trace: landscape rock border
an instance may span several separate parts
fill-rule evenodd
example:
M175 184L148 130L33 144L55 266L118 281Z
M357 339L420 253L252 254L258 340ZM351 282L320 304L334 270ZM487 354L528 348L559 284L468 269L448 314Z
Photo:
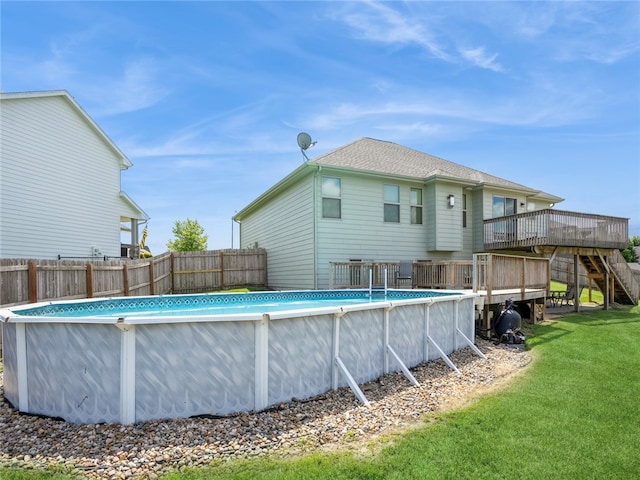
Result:
M424 425L425 416L466 405L482 395L501 387L531 362L533 356L521 346L497 344L476 337L476 345L488 357L484 360L467 347L448 356L461 372L459 376L441 360L429 361L410 370L421 386L412 386L400 372L384 376L360 387L371 404L367 407L357 400L349 388L342 388L310 399L296 400L261 411L225 417L203 416L198 418L150 421L128 426L116 424L78 425L18 412L4 398L3 385L0 379L0 466L13 468L46 469L72 471L91 479L155 478L185 466L205 466L224 459L271 455L290 456L313 451L340 449L361 449L377 438Z

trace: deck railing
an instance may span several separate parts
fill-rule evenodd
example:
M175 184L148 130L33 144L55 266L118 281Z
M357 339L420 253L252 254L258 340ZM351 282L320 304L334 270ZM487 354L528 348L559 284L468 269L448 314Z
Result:
M560 246L617 249L625 248L628 244L628 219L624 218L573 212L552 209L547 209L484 220L484 246L485 250L542 246Z
M424 261L413 262L412 280L396 280L400 262L396 261L387 261L375 262L371 261L357 262L331 262L330 281L330 288L368 288L371 280L371 287L384 287L386 275L386 285L390 288L400 287L404 288L467 289L472 288L473 268L473 262L469 261L436 262Z
M395 279L399 268L399 262L388 261L380 262L331 262L330 288L368 288L370 279L372 287L381 287L385 285L385 272L387 276L386 284L389 288L404 287L443 289L474 289L474 291L490 291L517 289L548 289L550 282L549 259L497 254L475 254L473 261L441 261L437 262L417 261L413 263L413 272L411 284L401 281L396 283Z
M607 259L607 261L620 283L626 291L629 297L637 303L640 298L640 283L635 275L628 265L623 255L618 250L614 250Z
M388 262L353 261L349 262L330 262L330 288L334 289L343 288L368 288L370 284L375 287L383 287L385 284L390 288L396 287L395 282L399 268L399 262Z
M549 259L488 253L474 254L473 266L474 291L486 291L489 295L493 291L502 290L519 289L523 291L527 289L548 289L550 284L550 272Z
M452 289L471 289L473 284L473 262L469 261L441 261L435 262L423 261L419 261L414 264L414 283L417 288Z

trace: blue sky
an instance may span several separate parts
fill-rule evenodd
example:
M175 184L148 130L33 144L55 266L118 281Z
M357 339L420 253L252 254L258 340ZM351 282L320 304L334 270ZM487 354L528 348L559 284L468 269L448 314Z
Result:
M209 234L209 249L239 247L237 225L232 233L231 216L305 161L296 143L297 133L307 131L318 143L307 151L310 159L365 136L391 141L566 198L557 209L630 218L630 235L640 235L640 2L453 2L400 1L242 2L24 2L0 1L1 43L0 87L6 92L64 89L68 91L135 165L122 174L122 188L150 215L148 244L154 254L165 252L176 220L196 219Z

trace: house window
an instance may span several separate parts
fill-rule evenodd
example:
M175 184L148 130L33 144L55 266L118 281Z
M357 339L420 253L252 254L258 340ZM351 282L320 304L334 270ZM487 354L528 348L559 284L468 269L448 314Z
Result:
M462 198L462 224L463 228L467 228L467 195L463 193Z
M517 213L516 204L517 206L517 199L505 197L495 196L493 198L493 202L492 217L495 218L513 214Z
M410 193L410 218L411 224L423 224L422 203L422 189L415 188L411 188Z
M390 185L384 184L384 222L400 223L400 190L398 185Z
M322 218L341 218L341 179L332 177L322 177Z

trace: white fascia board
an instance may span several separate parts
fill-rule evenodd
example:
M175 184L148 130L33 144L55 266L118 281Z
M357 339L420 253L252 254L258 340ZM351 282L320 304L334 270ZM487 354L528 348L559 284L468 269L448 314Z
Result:
M63 97L72 107L85 121L90 127L104 142L115 154L119 159L121 169L126 169L134 165L108 136L66 90L52 90L50 91L38 91L22 92L0 93L0 100L6 100L30 98Z
M120 197L131 207L140 215L140 220L148 220L150 219L149 215L130 198L125 192L121 191L120 192Z

